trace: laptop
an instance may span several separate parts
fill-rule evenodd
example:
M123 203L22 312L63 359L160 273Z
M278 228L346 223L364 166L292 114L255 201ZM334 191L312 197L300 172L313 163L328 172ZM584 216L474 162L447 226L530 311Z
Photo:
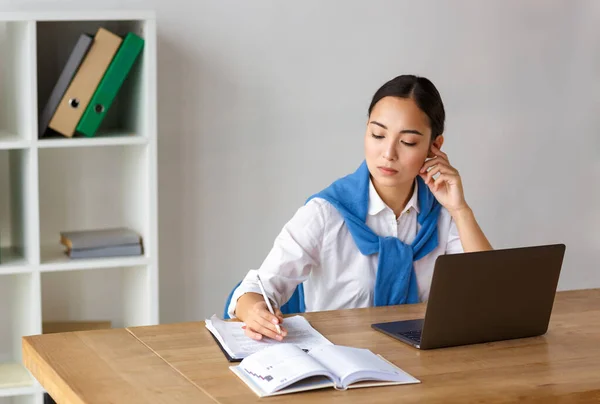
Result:
M565 251L565 244L544 245L439 256L435 263L429 297L424 318L372 324L372 328L422 350L538 336L547 332Z

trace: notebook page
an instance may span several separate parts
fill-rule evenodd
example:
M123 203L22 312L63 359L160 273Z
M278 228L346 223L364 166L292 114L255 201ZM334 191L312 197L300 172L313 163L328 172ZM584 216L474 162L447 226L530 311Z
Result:
M301 380L307 379L312 376L322 375L329 378L334 378L330 371L321 364L308 355L300 348L291 344L280 344L271 346L249 356L241 361L238 367L242 372L245 372L247 378L261 390L267 394L271 394Z
M206 327L214 334L221 343L226 351L234 358L243 358L268 346L282 344L293 344L307 351L324 344L331 345L332 343L310 325L310 324L304 317L299 315L290 317L284 319L283 326L287 329L288 333L282 342L265 337L258 341L254 340L247 336L242 328L245 323L225 321L214 315L208 320L206 320Z
M406 382L413 381L414 378L367 349L358 348L343 346L332 345L330 346L323 346L312 350L309 354L329 368L341 381L342 385L347 386L358 380L374 380L385 381Z

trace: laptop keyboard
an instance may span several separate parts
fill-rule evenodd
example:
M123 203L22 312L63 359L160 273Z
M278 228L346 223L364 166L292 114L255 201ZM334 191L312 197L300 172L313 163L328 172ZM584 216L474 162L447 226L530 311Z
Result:
M421 330L410 330L412 331L399 332L398 334L403 336L417 343L420 343L421 339Z

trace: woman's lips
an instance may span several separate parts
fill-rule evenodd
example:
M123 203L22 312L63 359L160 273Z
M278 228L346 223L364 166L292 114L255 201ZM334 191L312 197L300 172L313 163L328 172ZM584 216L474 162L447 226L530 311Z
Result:
M385 167L378 167L378 168L382 174L390 176L390 175L394 175L398 173L398 171L394 169Z

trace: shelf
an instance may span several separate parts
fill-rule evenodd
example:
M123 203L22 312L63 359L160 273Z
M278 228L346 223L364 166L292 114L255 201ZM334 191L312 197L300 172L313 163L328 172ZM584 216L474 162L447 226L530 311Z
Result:
M56 22L65 21L65 22L74 20L78 21L109 20L132 20L139 19L143 20L150 19L155 19L156 15L155 11L151 10L124 9L122 10L96 10L92 12L69 10L54 11L50 10L36 11L29 11L25 12L21 11L0 12L0 20L19 22L25 22L33 20L38 21L54 21Z
M112 146L135 145L144 145L148 143L148 138L144 136L135 135L120 133L112 133L100 134L92 138L82 137L64 138L66 137L52 138L45 138L37 140L37 148L56 148L79 147L93 147Z
M48 148L39 150L40 246L59 246L60 232L98 229L114 227L128 227L139 233L144 241L144 250L148 256L155 253L146 243L150 235L149 222L150 217L148 202L150 195L148 164L148 147L126 147L113 147ZM60 253L50 253L49 257L61 268L69 269L81 265L60 257ZM43 265L48 262L43 256L40 261Z
M9 274L26 273L31 271L27 261L22 255L16 252L11 247L0 248L0 275Z
M138 266L147 264L149 260L145 256L123 257L112 257L84 259L71 259L65 254L63 246L42 246L40 272L47 272L81 270L90 270L112 268Z
M5 131L0 131L0 150L23 149L29 147L30 143L19 136Z
M34 76L33 45L33 31L35 27L31 21L16 21L6 22L0 21L0 53L2 60L2 66L0 73L0 149L27 147L25 143L20 142L29 139L33 131L34 122L30 118L34 104L33 80Z
M19 271L19 266L27 263L20 260L23 258L27 261L31 261L33 251L29 242L33 237L34 225L32 218L28 213L29 204L35 207L35 202L30 200L33 193L33 184L30 177L31 171L31 151L27 149L19 149L15 150L0 150L0 246L5 250L0 251L0 273L7 271ZM5 249L10 247L11 251Z
M80 20L76 21L36 21L37 43L37 112L43 111L55 85L78 39L82 33L95 34L101 27L123 38L126 34L132 32L145 39L145 20L122 20L118 21L110 20ZM55 134L51 137L62 136L52 130L48 131L43 137L38 133L39 147L62 147L77 144L68 142L82 140L84 144L95 145L130 144L138 144L144 142L142 134L146 134L148 129L146 120L147 112L147 79L150 72L145 51L141 53L116 95L114 100L108 109L98 129L98 133L118 133L128 135L134 134L139 137L131 143L123 140L114 143L101 140L68 138L62 139L62 143L53 143L56 139L48 139L49 143L45 142L48 133Z
M38 323L39 315L39 309L36 298L39 294L39 275L29 273L25 274L0 274L0 316L2 323L0 329L0 389L4 389L2 394L8 394L8 389L25 387L33 384L33 380L21 365L22 361L22 336L39 334L42 325Z
M29 387L10 389L5 392L6 396L2 398L2 393L0 393L0 404L40 404L45 401L43 401L43 397L44 389L40 385L36 383L39 387Z
M152 277L152 267L144 265L139 266L107 268L90 268L65 272L41 272L42 310L42 322L53 322L80 321L88 322L97 321L110 321L113 328L120 328L124 327L150 324L154 322L153 305L153 298L148 284Z
M33 386L23 387L8 388L4 389L0 389L0 402L2 404L6 401L2 401L4 398L9 399L9 397L15 397L10 401L7 403L13 404L28 403L38 403L33 399L22 401L17 399L26 396L31 396L39 393L43 393L43 389L34 385Z
M113 327L157 324L159 320L158 292L157 131L157 98L156 22L154 12L140 10L72 11L46 12L32 10L20 12L0 12L0 164L0 404L41 404L44 390L22 365L22 336L41 334L43 325L52 322L82 322L109 321ZM39 117L81 33L95 34L100 26L120 36L133 32L145 39L143 51L132 68L97 131L96 136L90 138L77 134L70 139L50 130L39 137ZM59 241L61 231L122 227L132 228L142 236L145 255L84 259L69 259Z
M18 363L0 363L0 397L30 394L38 392L38 387L36 386L35 379L30 374L24 366Z

